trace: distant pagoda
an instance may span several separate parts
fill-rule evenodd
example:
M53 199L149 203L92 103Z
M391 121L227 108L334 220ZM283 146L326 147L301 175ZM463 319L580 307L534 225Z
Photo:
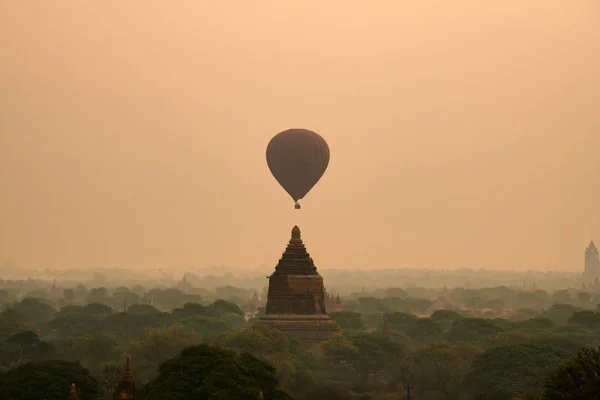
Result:
M303 345L309 346L331 338L329 337L340 329L333 319L327 314L326 305L326 295L322 278L319 274L313 261L306 249L301 238L301 231L296 225L292 230L290 241L274 272L269 278L269 285L266 308L266 315L258 319L257 326L266 326L283 331L293 338L297 339Z
M585 251L584 262L584 281L593 282L596 278L600 277L600 268L599 251L592 239L587 247Z
M113 396L113 400L135 400L136 398L135 384L134 383L132 374L130 357L129 354L126 358L126 363L121 380L118 383Z

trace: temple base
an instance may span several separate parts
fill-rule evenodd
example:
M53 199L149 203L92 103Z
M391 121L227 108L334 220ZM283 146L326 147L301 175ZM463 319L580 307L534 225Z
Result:
M261 316L254 326L265 326L271 329L277 329L285 333L299 342L303 346L310 347L321 342L328 340L331 336L339 331L339 327L335 321L328 315L305 315L283 314Z

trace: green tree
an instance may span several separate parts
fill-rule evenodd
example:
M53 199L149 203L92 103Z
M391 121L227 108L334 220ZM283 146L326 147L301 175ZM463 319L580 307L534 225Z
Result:
M539 318L547 318L551 320L555 325L565 324L570 317L577 311L580 311L581 309L570 304L558 303L559 304L554 304L547 310L540 314Z
M478 341L487 336L494 335L503 331L503 329L490 320L481 318L466 318L455 321L452 325L452 328L449 337L452 341Z
M121 364L111 363L107 363L101 366L101 386L104 392L104 398L111 398L122 375L123 371Z
M412 339L421 343L428 343L437 339L439 339L443 332L442 326L429 318L422 318L414 322L408 329L407 333Z
M562 363L554 373L550 374L545 383L544 390L544 398L548 400L567 400L600 399L600 347L595 348L584 348L580 349L576 356Z
M56 350L54 345L40 340L37 334L31 331L24 331L13 335L4 342L0 344L0 364L12 368L23 363L34 361L39 361L54 358Z
M454 399L458 399L460 394L460 387L463 379L470 370L471 365L474 359L481 351L480 347L470 344L450 344L446 342L437 342L430 345L424 346L416 350L415 356L417 364L421 371L423 378L422 386L424 390L430 391L436 393L440 398L448 400Z
M37 324L43 323L51 320L56 312L56 311L47 301L36 298L24 298L22 301L14 305L14 310L17 314L21 315L23 319L29 322Z
M76 362L56 361L44 361L35 363L28 363L15 368L0 376L0 400L30 400L34 399L57 400L65 400L70 392L71 384L75 383L81 399L97 400L102 395L99 383L91 376L89 371Z
M117 341L113 338L106 335L97 334L81 335L74 335L52 341L57 349L57 354L60 359L71 361L78 361L91 369L94 373L98 373L102 364L111 362L117 358L120 353Z
M388 314L384 317L387 319L388 326L390 330L394 330L402 332L406 332L411 329L419 319L417 316L409 313L399 312Z
M155 307L151 305L147 304L134 304L130 306L129 306L127 310L127 314L128 313L136 315L151 315L162 314L162 312Z
M600 328L600 313L595 312L586 310L587 311L581 311L575 312L572 316L568 318L567 322L571 323L580 324L585 326L591 329L596 329Z
M563 361L569 358L569 354L555 347L531 344L521 344L496 347L485 351L477 356L472 365L472 369L465 379L468 390L479 399L510 400L514 397L532 390L540 389L546 376Z
M343 311L339 312L334 312L329 315L334 319L341 329L355 329L360 330L364 329L364 323L362 319L362 314L350 311Z
M236 331L222 335L215 340L215 344L221 347L227 348L240 353L248 353L258 358L267 362L275 368L279 381L283 387L287 388L291 387L294 383L295 376L297 371L294 362L292 353L296 353L297 345L288 335L279 330L253 326L254 327Z
M108 293L108 291L105 287L102 287L98 288L92 288L89 293L88 300L87 298L88 303L96 303L105 304L109 302L110 301L110 297Z
M144 329L139 337L131 343L131 353L138 362L136 365L136 371L143 380L146 380L153 376L158 366L164 361L175 356L183 349L201 342L201 338L193 331L186 329L182 324L175 324L165 328L150 328Z
M339 333L336 333L327 340L319 344L319 350L320 350L324 360L324 367L333 374L334 379L341 380L346 380L353 375L354 371L353 362L356 358L359 350L345 337Z
M239 355L230 350L202 344L184 349L178 356L161 364L158 375L141 389L141 394L148 400L219 400L242 399L258 399L259 394L262 390L265 400L282 400L287 398L286 394L279 389L275 369L267 363L247 353Z

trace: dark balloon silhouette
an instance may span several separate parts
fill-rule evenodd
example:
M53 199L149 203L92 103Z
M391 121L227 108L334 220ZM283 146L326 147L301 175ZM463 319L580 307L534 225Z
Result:
M269 168L274 177L292 198L295 202L295 209L301 208L297 201L303 198L316 184L326 171L330 157L328 144L319 134L305 129L289 129L274 136L267 146L266 157Z

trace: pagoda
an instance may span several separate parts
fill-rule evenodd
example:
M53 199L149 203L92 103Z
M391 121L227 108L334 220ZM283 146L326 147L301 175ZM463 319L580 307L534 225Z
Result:
M71 386L71 388L69 396L67 400L79 400L79 397L78 397L75 384L73 383Z
M265 326L275 329L279 329L306 346L310 346L330 338L339 328L335 321L327 314L326 305L326 294L323 283L323 279L320 275L301 238L301 231L296 225L292 230L290 241L274 272L269 278L269 285L265 316L259 318L255 326Z
M600 277L600 266L599 255L600 253L592 239L587 247L585 251L584 274L584 280L591 283L595 278Z
M117 385L116 389L113 396L113 400L135 400L136 398L135 385L133 379L131 367L130 357L129 354L126 358L126 363L124 371L121 379Z

